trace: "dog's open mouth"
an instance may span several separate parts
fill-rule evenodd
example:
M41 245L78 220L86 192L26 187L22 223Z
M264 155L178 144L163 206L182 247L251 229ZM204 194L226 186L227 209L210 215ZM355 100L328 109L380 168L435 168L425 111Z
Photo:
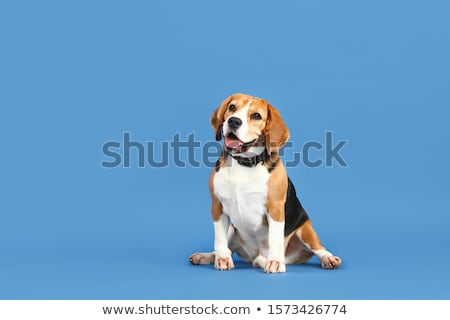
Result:
M247 151L256 141L256 139L253 140L249 142L245 143L238 138L235 134L231 133L230 133L225 136L224 142L227 151L233 153L242 153Z

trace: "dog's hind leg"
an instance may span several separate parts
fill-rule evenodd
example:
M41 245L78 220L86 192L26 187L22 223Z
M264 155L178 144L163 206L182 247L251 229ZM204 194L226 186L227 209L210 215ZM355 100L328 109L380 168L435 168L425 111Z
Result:
M308 220L301 226L297 232L297 234L304 243L313 254L317 256L320 260L322 268L327 269L336 269L341 265L342 261L339 257L335 256L324 248L321 244L319 238L316 233L312 226L310 221Z

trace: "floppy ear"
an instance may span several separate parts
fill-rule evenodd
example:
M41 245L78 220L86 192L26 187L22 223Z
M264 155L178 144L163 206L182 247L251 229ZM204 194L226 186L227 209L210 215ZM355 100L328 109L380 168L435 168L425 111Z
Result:
M289 130L282 119L277 109L268 104L268 118L266 126L264 130L266 147L267 151L269 155L273 153L278 153L280 148L286 143L290 136Z
M216 141L220 141L222 138L222 128L224 120L224 115L228 107L229 102L232 100L233 96L229 96L231 97L226 98L219 107L215 110L211 116L210 121L212 126L215 131L215 137Z

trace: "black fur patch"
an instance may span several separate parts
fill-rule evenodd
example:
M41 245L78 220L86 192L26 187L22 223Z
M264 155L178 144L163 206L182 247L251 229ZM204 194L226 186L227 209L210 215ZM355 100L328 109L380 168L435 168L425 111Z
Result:
M306 222L309 218L306 212L303 208L298 198L297 199L296 191L290 179L288 177L288 183L287 196L285 206L285 228L284 232L285 236L289 235L291 233Z
M221 165L220 157L216 162L215 166L215 170L217 173L220 169L220 165Z
M274 161L270 160L272 159L269 160L270 164L271 165L267 168L269 173L270 173L274 170L277 165L279 161L279 158L278 158Z
M221 157L216 161L215 167L215 171L217 172L219 171L222 164L222 160L223 161L225 162L228 156L228 152L227 152L224 150L223 149Z

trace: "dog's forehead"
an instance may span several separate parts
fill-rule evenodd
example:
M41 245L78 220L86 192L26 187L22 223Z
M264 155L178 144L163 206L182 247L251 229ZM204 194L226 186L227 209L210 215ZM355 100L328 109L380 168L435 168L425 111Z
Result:
M259 108L265 108L266 106L263 99L256 97L245 95L239 95L234 97L230 103L230 105L233 104L239 109L246 108L244 107Z
M234 98L230 101L229 105L235 105L237 108L241 108L245 106L250 102L251 104L252 98L252 97L244 95L237 95L233 97Z

